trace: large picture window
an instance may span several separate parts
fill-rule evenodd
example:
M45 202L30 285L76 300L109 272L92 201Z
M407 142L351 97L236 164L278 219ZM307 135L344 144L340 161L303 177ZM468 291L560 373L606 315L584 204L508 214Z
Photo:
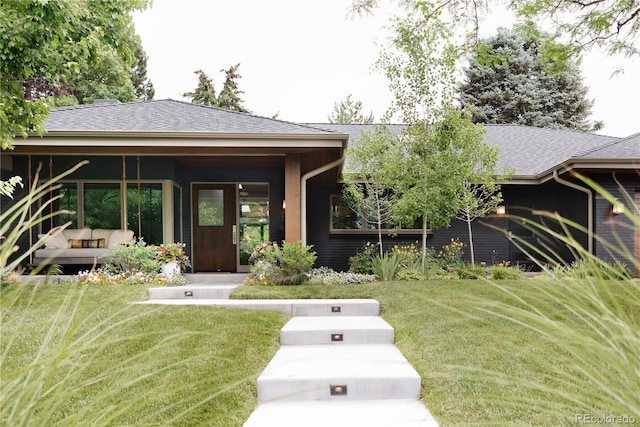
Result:
M83 207L84 219L83 224L85 228L117 229L121 229L122 208L120 184L116 183L84 183L83 200Z
M77 183L63 183L58 191L58 193L61 197L57 200L54 206L55 209L65 211L70 213L62 213L54 218L54 222L58 225L66 224L67 222L71 222L69 228L78 228L78 217L77 213L78 207L78 188Z
M369 213L362 210L356 210L340 195L331 195L331 233L375 233L378 229L378 225L373 216ZM422 220L418 219L412 227L393 226L389 223L383 224L382 231L387 232L392 232L400 234L412 234L421 233L421 228Z
M135 184L129 183L127 189L127 212L128 228L134 231L136 237L139 233L147 244L161 244L163 241L163 207L162 184L158 183L141 183L139 187Z
M57 193L61 196L55 203L55 209L60 209L72 212L58 215L54 217L51 226L62 225L70 221L69 228L116 229L123 228L123 214L126 208L126 228L133 230L136 237L142 237L147 244L161 244L164 240L164 202L163 183L157 182L127 183L126 196L126 204L123 202L122 182L92 182L76 181L74 182L63 182ZM177 211L178 216L173 216L176 224L180 224L180 193L178 188L176 204L173 209ZM45 231L49 228L49 221L43 224ZM169 190L175 190L172 185Z

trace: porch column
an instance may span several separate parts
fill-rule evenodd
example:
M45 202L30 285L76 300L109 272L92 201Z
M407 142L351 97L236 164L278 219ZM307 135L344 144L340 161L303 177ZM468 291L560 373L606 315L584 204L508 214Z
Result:
M301 203L300 199L301 189L301 162L299 154L287 154L285 157L285 200L286 204L285 213L285 241L292 243L301 240Z

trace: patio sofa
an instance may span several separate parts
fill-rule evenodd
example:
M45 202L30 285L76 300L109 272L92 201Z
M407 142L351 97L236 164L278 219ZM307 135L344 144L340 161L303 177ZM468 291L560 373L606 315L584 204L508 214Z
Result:
M33 264L37 265L42 263L66 265L73 264L101 264L105 261L103 257L109 253L110 248L118 244L125 244L133 240L134 234L132 230L91 229L85 228L81 229L66 229L51 237L43 234L37 236L44 240L45 247L35 251Z

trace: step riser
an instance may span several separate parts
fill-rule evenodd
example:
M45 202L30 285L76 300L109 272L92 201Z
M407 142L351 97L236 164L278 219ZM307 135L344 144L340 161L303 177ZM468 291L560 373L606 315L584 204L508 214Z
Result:
M419 399L420 378L377 378L373 376L369 378L352 379L342 378L325 378L321 380L304 379L294 380L257 380L258 398L258 402L319 400L324 401L405 399ZM331 386L346 386L346 394L331 395Z
M281 345L322 345L326 344L339 345L362 344L393 344L394 340L394 335L393 330L381 329L377 330L351 330L347 331L343 330L311 331L281 331L280 339Z
M235 288L231 286L225 287L188 286L180 286L178 287L154 288L149 288L149 297L151 300L174 299L228 299Z
M333 316L337 317L342 316L379 316L379 304L376 302L357 303L343 302L340 303L319 303L313 304L309 303L292 305L292 316Z
M423 404L415 400L390 400L380 401L370 400L372 401L330 402L313 401L309 402L261 403L244 425L244 427L301 427L353 426L382 427L438 427L437 422Z

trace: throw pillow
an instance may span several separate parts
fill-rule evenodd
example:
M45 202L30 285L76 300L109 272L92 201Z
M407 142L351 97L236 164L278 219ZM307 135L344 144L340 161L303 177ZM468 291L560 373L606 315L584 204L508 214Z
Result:
M52 236L45 234L38 234L38 239L44 239L45 248L50 249L60 249L68 247L68 243L67 239L61 231L56 236Z
M97 239L104 238L107 243L109 242L113 229L93 229L92 232L91 236L89 238L93 239Z
M105 238L100 239L69 239L68 242L70 248L105 248Z
M80 239L91 239L92 237L91 233L91 229L87 228L82 228L84 229L67 229L63 230L64 235L67 239L71 239L75 240Z
M111 248L118 244L127 244L132 240L134 236L134 232L131 230L114 230L111 235L109 240L108 247Z

